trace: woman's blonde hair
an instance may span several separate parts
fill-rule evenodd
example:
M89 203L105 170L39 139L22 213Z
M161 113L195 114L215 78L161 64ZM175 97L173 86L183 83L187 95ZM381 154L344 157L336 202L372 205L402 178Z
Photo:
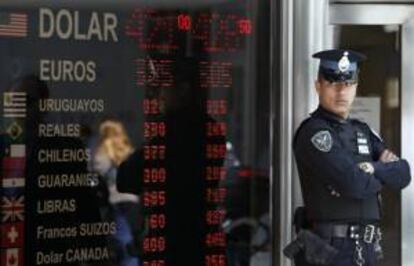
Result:
M114 120L107 120L102 122L99 128L100 138L98 149L106 153L113 163L118 166L133 152L133 148L131 142L123 125L121 122Z

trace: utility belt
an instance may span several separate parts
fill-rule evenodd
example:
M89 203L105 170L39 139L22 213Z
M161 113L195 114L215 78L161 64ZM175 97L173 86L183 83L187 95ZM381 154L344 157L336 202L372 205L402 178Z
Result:
M359 240L364 242L370 244L379 239L381 239L381 235L382 235L380 227L376 225L372 224L361 225L355 224L344 224L322 223L319 224L315 224L311 227L313 227L313 231L320 236L325 239L338 238L348 238L354 240Z
M364 224L346 223L340 224L329 222L324 222L310 221L304 207L300 207L295 210L294 222L297 234L296 238L283 249L283 252L288 258L293 259L302 252L303 252L306 261L311 264L324 265L329 265L333 264L336 256L340 250L330 244L333 238L341 238L350 239L354 244L354 260L357 266L365 266L365 259L363 255L363 250L365 247L362 243L372 244L377 259L383 258L383 253L380 243L382 236L379 226L375 224Z
M283 253L289 258L293 259L300 251L304 252L306 261L311 264L324 265L331 265L339 251L335 247L330 245L331 239L334 238L345 238L349 239L355 243L354 258L356 265L360 266L364 266L365 262L365 258L363 256L363 242L373 245L376 256L379 260L383 255L380 243L381 237L381 231L378 226L370 224L365 225L347 224L320 223L318 224L313 224L312 228L300 230L296 238L284 248Z
M363 250L362 242L373 245L375 254L378 260L383 258L382 248L380 244L382 237L381 230L379 226L372 224L360 225L362 224L331 224L314 224L313 231L320 236L325 239L338 238L346 238L350 239L355 242L354 260L357 266L363 266L365 263L365 259L364 259L362 250Z

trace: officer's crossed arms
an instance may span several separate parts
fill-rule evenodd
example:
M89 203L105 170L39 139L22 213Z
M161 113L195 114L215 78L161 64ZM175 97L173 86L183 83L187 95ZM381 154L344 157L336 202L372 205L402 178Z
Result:
M305 174L301 181L312 186L324 186L330 193L339 196L362 199L371 197L381 191L383 184L396 189L401 189L410 183L409 164L403 159L399 159L396 155L386 148L383 142L371 132L366 124L358 121L344 122L332 120L326 112L321 108L312 115L313 119L305 121L298 131L295 140L294 146L299 172ZM353 137L360 133L358 138ZM306 179L311 177L313 180ZM321 199L320 195L316 196Z
M369 174L373 175L384 184L389 186L395 189L401 189L405 187L409 184L410 180L410 171L408 163L406 160L402 160L397 156L390 150L386 148L381 139L375 134L373 134L373 139L374 143L377 142L376 145L379 146L381 151L378 160L373 162L365 162L359 163L360 169Z

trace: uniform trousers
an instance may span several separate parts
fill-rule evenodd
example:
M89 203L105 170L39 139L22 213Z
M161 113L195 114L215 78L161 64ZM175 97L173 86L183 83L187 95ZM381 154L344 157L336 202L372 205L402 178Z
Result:
M358 266L355 259L356 253L355 244L355 240L348 238L335 238L335 237L330 240L330 244L338 250L338 253L335 257L333 261L329 266ZM363 258L365 261L363 266L376 266L378 265L376 257L376 253L374 251L374 244L365 242L361 240L362 252ZM303 252L299 252L297 256L295 256L295 266L321 266L319 265L307 263Z

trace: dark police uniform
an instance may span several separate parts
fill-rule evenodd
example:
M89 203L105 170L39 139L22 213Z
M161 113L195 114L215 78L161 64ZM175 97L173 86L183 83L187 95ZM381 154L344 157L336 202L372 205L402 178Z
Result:
M406 160L397 158L391 162L381 162L379 158L386 147L381 138L364 123L350 118L344 119L319 106L317 110L311 114L311 117L305 120L296 132L293 145L299 173L307 216L310 223L310 231L315 233L339 251L329 265L376 265L376 251L380 250L379 241L381 237L378 225L381 216L380 193L383 186L387 186L399 190L408 185L411 179L409 166ZM356 81L357 75L357 62L364 58L360 55L351 51L331 50L313 55L322 59L319 73L325 79L332 82L348 82ZM295 256L295 265L315 265L307 262L303 251ZM339 71L341 59L347 67Z

